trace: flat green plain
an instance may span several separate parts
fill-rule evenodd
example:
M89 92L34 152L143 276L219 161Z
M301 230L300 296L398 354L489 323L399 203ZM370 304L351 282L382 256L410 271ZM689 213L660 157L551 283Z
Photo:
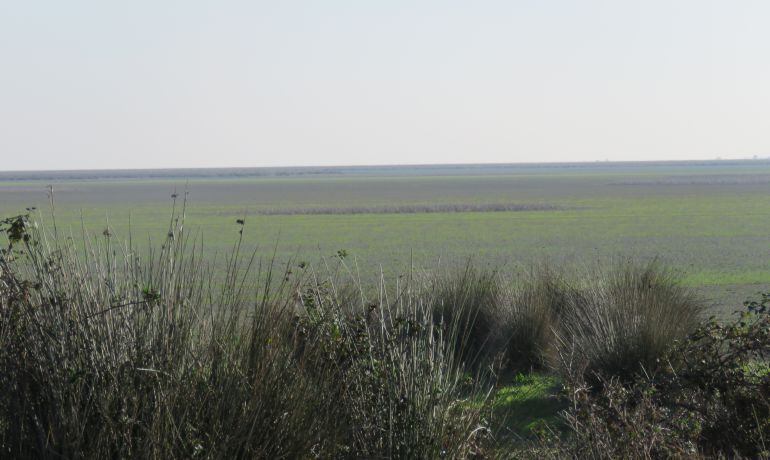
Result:
M41 173L0 173L0 216L12 216L34 206L43 222L52 220L47 185L53 186L57 228L79 237L82 226L99 236L107 225L115 238L141 240L164 238L172 209L172 194L177 193L177 209L187 190L186 226L200 237L210 254L226 252L238 237L237 219L245 219L244 233L247 243L259 246L262 255L271 256L275 249L279 263L291 259L313 262L344 249L363 279L377 279L381 270L391 277L415 269L430 270L471 260L513 273L543 260L568 270L593 266L626 257L644 261L656 259L678 272L686 284L700 291L720 314L738 309L745 298L770 287L770 160L708 162L434 166L421 167L118 171L96 171Z

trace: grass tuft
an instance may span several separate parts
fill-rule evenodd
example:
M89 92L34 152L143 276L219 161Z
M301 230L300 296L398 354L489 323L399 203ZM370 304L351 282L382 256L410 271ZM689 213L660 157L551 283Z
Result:
M583 289L581 295L572 296L566 307L557 330L558 339L556 343L559 365L565 374L580 373L586 375L597 373L609 378L614 377L629 380L637 373L653 373L660 364L658 360L678 340L686 338L700 323L704 310L703 303L688 289L680 285L671 272L660 267L655 262L644 265L636 265L629 261L622 261L607 269L595 273L593 282Z

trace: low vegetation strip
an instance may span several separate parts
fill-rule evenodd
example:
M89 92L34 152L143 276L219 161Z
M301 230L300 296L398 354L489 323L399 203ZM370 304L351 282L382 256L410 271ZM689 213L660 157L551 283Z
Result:
M682 186L705 185L762 185L770 183L770 175L764 174L709 174L711 175L694 176L673 176L662 178L657 178L642 180L629 180L610 182L609 185L618 186Z
M495 212L557 211L571 209L565 206L550 204L520 204L489 203L485 204L408 204L375 206L323 207L287 208L264 209L253 212L258 215L339 215L362 214L408 214L431 213Z

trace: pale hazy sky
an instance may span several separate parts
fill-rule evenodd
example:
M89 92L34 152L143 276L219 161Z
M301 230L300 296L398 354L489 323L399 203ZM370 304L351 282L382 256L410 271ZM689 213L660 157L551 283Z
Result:
M162 1L0 0L0 170L359 164L687 159L770 155L770 0L450 1L331 1Z

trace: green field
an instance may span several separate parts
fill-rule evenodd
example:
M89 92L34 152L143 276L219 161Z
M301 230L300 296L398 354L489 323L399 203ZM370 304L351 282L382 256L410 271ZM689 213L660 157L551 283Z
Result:
M702 291L722 313L737 309L745 297L770 286L770 160L668 163L598 163L592 164L270 169L64 172L52 173L0 173L0 216L22 213L26 207L37 206L44 221L51 221L46 186L53 185L57 228L79 237L82 225L98 236L107 225L117 238L128 238L129 227L133 240L162 239L168 226L174 190L179 196L176 207L188 190L187 225L202 237L208 252L224 252L239 237L237 219L246 218L245 235L248 242L259 245L267 256L276 248L279 261L295 258L312 262L345 248L365 280L378 276L381 268L389 276L408 271L410 266L428 270L465 261L468 257L512 272L544 260L566 268L583 267L614 258L628 256L645 260L656 258L680 272L685 283Z

